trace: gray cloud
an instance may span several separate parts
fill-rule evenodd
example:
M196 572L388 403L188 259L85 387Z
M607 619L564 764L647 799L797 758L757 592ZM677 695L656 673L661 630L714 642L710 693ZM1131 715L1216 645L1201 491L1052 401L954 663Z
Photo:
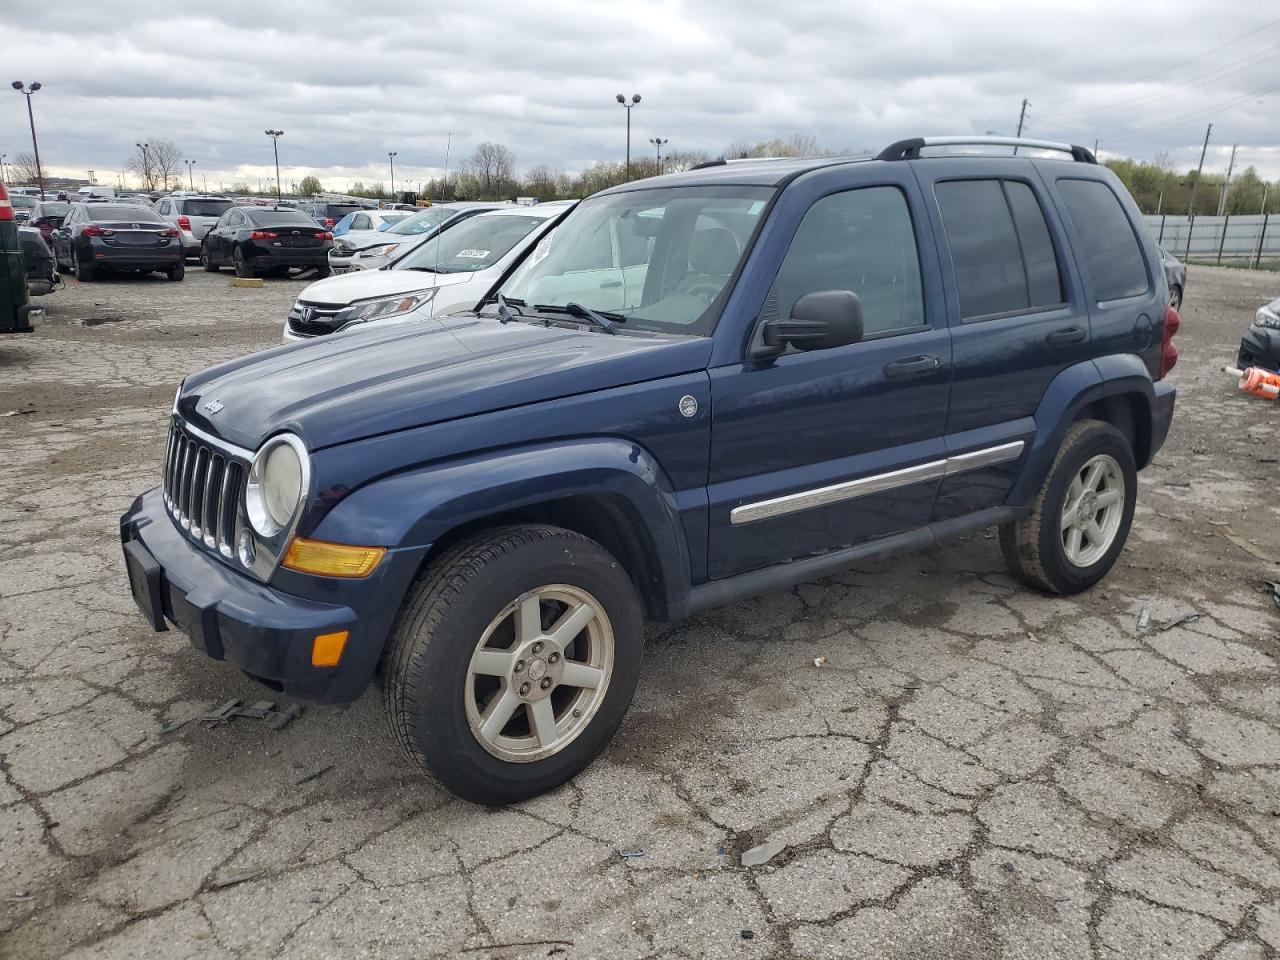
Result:
M43 159L52 169L74 174L93 167L103 181L115 176L139 138L161 136L175 140L211 181L267 176L273 161L266 126L284 128L280 157L288 178L314 172L336 187L355 179L386 181L386 151L397 150L397 178L416 181L441 169L450 133L454 163L483 139L508 144L523 168L540 163L569 172L623 154L624 115L612 95L637 92L645 98L633 113L633 153L648 155L648 137L669 138L669 149L721 150L727 143L807 133L831 149L861 149L919 133L1013 132L1021 98L1032 100L1026 134L1100 145L1103 151L1149 159L1166 150L1180 163L1194 163L1206 121L1216 123L1209 165L1220 169L1231 142L1242 143L1240 163L1280 177L1276 119L1280 80L1274 50L1280 23L1180 67L1143 79L1266 23L1265 7L1255 4L1063 2L1012 5L997 2L858 4L828 0L684 2L672 0L607 4L494 0L485 4L426 5L399 0L367 5L325 2L219 3L212 12L168 11L164 18L131 24L108 4L62 0L53 18L3 0L9 77L45 83L36 100ZM12 154L29 148L22 97L0 91L0 152Z

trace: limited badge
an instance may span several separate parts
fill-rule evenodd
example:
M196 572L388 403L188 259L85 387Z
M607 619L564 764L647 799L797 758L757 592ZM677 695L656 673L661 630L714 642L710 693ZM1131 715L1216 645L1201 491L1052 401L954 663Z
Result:
M685 395L679 400L678 408L682 416L688 418L692 418L697 414L698 408L698 404L696 398L691 395Z

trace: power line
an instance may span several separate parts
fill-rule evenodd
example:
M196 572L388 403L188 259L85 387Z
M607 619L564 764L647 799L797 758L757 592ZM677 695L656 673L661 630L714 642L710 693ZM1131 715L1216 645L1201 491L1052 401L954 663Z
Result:
M1115 89L1116 92L1138 85L1146 81L1170 72L1259 33L1280 22L1280 16L1255 28L1193 56L1128 82ZM1104 89L1058 100L1048 100L1047 103L1066 103L1089 99L1111 92Z
M1148 104L1173 96L1183 89L1198 86L1205 81L1211 80L1215 82L1253 68L1258 62L1275 59L1275 50L1265 50L1244 59L1237 64L1215 69L1165 88L1160 92L1148 95L1129 101L1125 101L1100 108L1099 113L1105 114Z
M1280 81L1275 81L1267 85L1248 92L1229 101L1193 111L1169 121L1163 122L1149 128L1136 130L1131 133L1140 136L1151 133L1163 131L1189 121L1203 118L1218 112L1229 109L1251 99L1280 89Z

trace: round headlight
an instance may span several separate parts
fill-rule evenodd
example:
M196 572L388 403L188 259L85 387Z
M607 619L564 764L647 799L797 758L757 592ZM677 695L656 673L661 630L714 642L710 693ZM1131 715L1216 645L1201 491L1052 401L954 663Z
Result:
M304 465L305 449L296 437L285 435L274 439L261 449L251 465L246 492L246 507L249 520L255 531L263 536L274 536L291 523L304 494Z

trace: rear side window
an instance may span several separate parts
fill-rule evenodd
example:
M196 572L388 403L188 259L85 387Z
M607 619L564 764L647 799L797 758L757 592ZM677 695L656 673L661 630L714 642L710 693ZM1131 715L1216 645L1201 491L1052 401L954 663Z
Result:
M962 320L1041 309L1061 304L1063 300L1055 252L1044 216L1032 190L1022 182L990 179L940 182L934 188L944 224L956 278Z
M1057 183L1069 216L1083 249L1077 251L1084 261L1096 301L1106 301L1141 295L1148 291L1149 285L1145 264L1136 235L1117 197L1105 183L1090 180L1062 179Z
M905 197L896 187L869 187L830 195L815 202L805 214L773 285L780 315L789 317L797 299L816 291L851 290L858 296L862 306L865 336L924 325L921 277L914 228Z

